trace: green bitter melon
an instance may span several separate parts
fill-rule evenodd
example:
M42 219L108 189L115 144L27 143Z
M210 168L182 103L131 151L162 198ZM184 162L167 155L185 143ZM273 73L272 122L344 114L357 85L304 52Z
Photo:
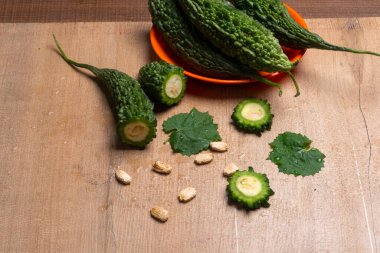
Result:
M182 68L176 66L162 61L158 62L155 61L147 64L142 67L139 72L138 79L143 89L148 96L152 99L162 104L170 106L179 103L182 98L183 98L186 87L186 79L183 72Z
M72 60L67 57L54 36L54 39L60 55L66 62L72 66L86 69L92 72L97 78L109 94L115 107L117 122L117 131L122 143L141 148L145 147L156 135L156 128L157 122L153 110L153 105L142 89L138 82L126 74L117 70L111 69L102 69L86 64L78 63Z
M268 202L269 198L275 193L270 187L269 180L265 174L258 173L254 172L253 168L249 167L247 171L236 171L232 176L228 178L228 183L227 190L230 201L236 203L244 208L248 210L253 210L262 207L268 208L270 205Z
M281 71L287 73L292 79L297 90L296 96L299 96L299 89L296 81L291 71L298 62L291 63L283 51L278 41L271 32L262 25L244 13L225 1L217 0L179 0L184 12L193 24L211 43L227 55L236 59L250 67L252 70L259 71L274 72Z
M188 66L200 73L207 76L221 78L244 77L254 79L267 85L273 86L279 89L279 94L282 95L282 88L280 84L273 82L262 77L257 71L250 68L223 54L212 45L200 34L196 30L187 19L176 0L149 0L148 4L153 23L160 33L165 43L176 55L180 59Z
M234 0L234 5L245 12L254 19L258 21L274 33L274 34L279 40L282 45L292 48L299 49L315 48L319 49L339 51L343 51L361 54L369 54L377 56L380 56L379 53L361 50L357 50L340 46L333 45L327 42L317 34L307 30L298 24L290 15L286 8L280 0Z
M247 132L254 133L259 136L266 130L270 130L272 124L272 120L274 115L271 112L271 107L267 100L261 99L249 98L240 102L234 109L234 111L231 117L236 126L240 129Z

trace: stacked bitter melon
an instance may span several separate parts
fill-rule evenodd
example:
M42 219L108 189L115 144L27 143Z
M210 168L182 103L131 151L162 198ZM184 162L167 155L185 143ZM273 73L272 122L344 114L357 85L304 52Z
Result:
M219 53L210 43L203 39L201 35L190 24L186 17L185 13L181 10L177 0L149 0L148 3L150 13L152 17L152 22L159 31L166 45L180 57L186 64L200 73L213 77L225 77L248 76L250 72L241 67L238 63L224 55Z
M279 88L280 95L282 91L281 85L277 83L264 78L259 74L257 69L253 69L243 64L238 60L223 53L202 35L191 23L186 14L179 5L177 0L149 0L148 4L153 23L160 33L166 45L174 52L177 57L188 66L200 73L210 77L225 78L231 78L242 77L255 79L265 84Z
M294 66L283 52L278 41L270 31L256 21L235 8L229 4L219 0L179 0L180 3L190 20L195 26L210 42L224 53L239 60L254 70L260 70L268 72L281 71L290 71Z
M152 22L159 31L166 45L187 65L201 73L209 76L222 78L237 77L252 78L271 86L278 87L280 96L282 92L281 85L264 78L257 73L260 71L274 72L281 71L288 73L296 84L297 94L299 94L298 87L293 76L289 71L297 64L290 62L283 52L277 39L273 37L272 33L263 26L226 2L217 0L206 1L148 0L149 8L152 18ZM211 24L217 24L213 21L223 24L225 17L230 17L234 20L226 23L226 27L222 27L220 32L217 26L213 29L209 26L203 29L195 22L206 25L210 17ZM192 8L194 4L202 8ZM244 34L245 30L249 30L249 34ZM178 1L182 6L178 6Z
M282 91L281 86L260 76L258 71L272 72L286 72L294 82L297 92L295 96L299 96L299 87L291 71L299 62L290 62L282 50L282 46L298 49L316 48L321 49L343 51L380 56L380 54L368 51L352 49L333 45L323 40L320 36L301 27L290 15L280 0L230 0L233 4L226 0L149 0L149 7L153 23L159 31L168 47L184 62L192 68L205 75L222 78L229 77L247 77L254 78L263 83L279 88L280 96Z

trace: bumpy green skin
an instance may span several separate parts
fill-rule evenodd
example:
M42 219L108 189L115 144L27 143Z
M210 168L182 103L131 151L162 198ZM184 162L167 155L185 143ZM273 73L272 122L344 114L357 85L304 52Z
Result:
M185 15L178 5L176 0L148 0L149 9L153 23L160 33L165 43L176 55L184 63L198 72L207 76L223 78L236 77L245 77L250 76L252 71L248 68L236 62L223 54L211 45L192 27L190 23L185 17Z
M290 15L286 8L280 0L234 0L234 5L245 12L254 19L258 21L274 33L275 37L278 38L281 44L288 47L299 49L315 48L320 49L340 51L345 51L354 53L369 54L379 56L379 54L367 51L357 50L339 46L332 45L321 38L318 34L310 32L299 25Z
M190 20L205 37L225 54L237 59L242 63L246 64L253 70L260 70L268 72L274 72L278 71L289 72L294 66L283 52L281 47L278 41L269 30L243 12L220 0L179 0L184 11Z
M99 80L101 84L105 87L106 91L110 96L113 104L115 107L117 122L117 131L120 138L121 142L128 144L135 147L143 148L156 137L156 130L157 122L153 110L153 105L152 103L142 89L138 82L126 74L114 69L100 69L87 64L78 63L68 58L63 51L55 37L54 37L60 56L69 64L75 67L84 68L92 72ZM144 140L136 142L129 139L124 133L124 127L128 124L133 122L141 122L149 128L149 132Z
M271 129L272 121L274 116L271 112L271 107L269 103L264 99L259 99L249 98L240 102L234 109L234 111L231 117L236 126L240 129L246 132L253 133L261 137L262 132L266 131ZM244 107L251 103L258 104L263 108L265 112L265 116L261 119L257 121L254 121L244 118L241 113Z
M186 79L183 72L183 69L174 65L161 61L159 62L152 62L147 64L141 68L139 72L138 79L143 89L148 96L154 100L162 104L170 106L179 103L182 99L184 95L186 87ZM170 97L166 94L166 90L165 90L167 82L173 75L178 75L182 82L182 87L181 91L177 97L175 98Z
M113 69L100 69L93 72L106 88L110 95L114 105L117 117L117 130L121 141L132 146L143 148L156 137L156 130L157 122L153 110L154 106L142 89L138 82L126 74ZM149 129L149 134L144 140L137 142L130 140L124 133L124 127L128 124L133 122L143 122Z
M249 169L245 171L239 171L235 172L232 176L228 178L228 184L227 189L229 200L236 203L240 206L248 210L253 210L262 207L268 208L271 205L268 203L270 196L274 195L274 191L270 187L269 180L265 174L258 173L254 172L253 168L249 166ZM242 193L237 187L237 181L241 176L246 176L253 177L260 181L262 185L262 189L260 193L254 196L247 196Z
M275 87L279 89L279 95L283 94L281 85L264 78L255 70L245 65L240 63L236 60L223 54L205 39L191 24L181 9L176 0L149 0L148 2L153 24L159 31L165 43L176 55L183 63L199 73L209 77L224 78L232 78L241 77L253 79L268 85ZM297 96L299 93L297 86Z

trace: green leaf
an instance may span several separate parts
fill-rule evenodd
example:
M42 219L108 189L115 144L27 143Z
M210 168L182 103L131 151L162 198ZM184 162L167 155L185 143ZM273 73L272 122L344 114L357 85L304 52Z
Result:
M175 115L170 118L163 123L163 129L165 133L171 133L169 141L174 152L178 152L184 155L189 156L200 152L209 148L209 144L213 141L217 141L222 140L218 132L218 125L213 122L213 117L206 112L205 113L199 112L195 107L188 113L183 113Z
M267 159L270 160L278 166L280 172L287 174L292 174L296 176L306 176L313 175L319 172L324 165L324 161L325 155L315 148L311 148L310 146L312 142L310 139L303 135L290 132L286 132L277 136L277 137L273 142L269 144L272 149Z

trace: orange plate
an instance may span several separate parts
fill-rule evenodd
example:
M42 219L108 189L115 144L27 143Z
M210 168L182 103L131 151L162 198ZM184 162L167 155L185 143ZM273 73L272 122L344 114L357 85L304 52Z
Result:
M160 59L173 64L179 65L172 56L174 53L168 48L166 46L161 38L161 36L157 30L153 25L150 31L150 38L151 44L153 49ZM202 76L193 72L186 71L186 67L184 67L184 73L188 76L193 78L199 80L216 84L222 84L226 85L235 84L244 84L258 82L253 79L240 79L236 80L224 79L219 79ZM304 56L305 50L299 50L287 48L283 48L285 53L288 57L291 62L299 60ZM303 27L307 29L307 25L304 20L296 11L286 4L284 3L285 6L294 20ZM260 72L260 74L268 79L272 79L276 77L280 77L284 73L276 72L272 73Z

